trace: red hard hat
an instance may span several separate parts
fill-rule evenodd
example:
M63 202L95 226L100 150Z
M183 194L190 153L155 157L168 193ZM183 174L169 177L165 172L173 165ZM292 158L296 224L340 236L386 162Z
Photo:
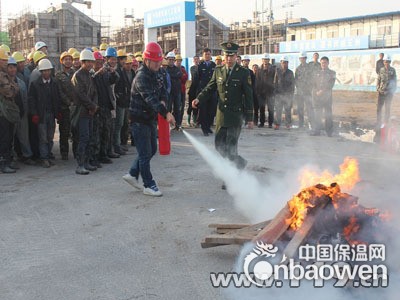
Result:
M99 51L96 51L93 53L95 60L103 60L104 59L102 55Z
M162 49L158 43L155 42L151 42L147 44L144 52L143 53L143 58L155 61L161 61L163 60L163 56Z

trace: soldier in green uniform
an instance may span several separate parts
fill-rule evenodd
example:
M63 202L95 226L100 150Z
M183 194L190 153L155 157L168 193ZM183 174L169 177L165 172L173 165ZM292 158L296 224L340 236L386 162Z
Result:
M254 126L253 119L253 99L250 73L247 69L237 64L236 59L239 46L231 42L226 42L221 44L225 57L226 64L216 67L212 77L208 84L192 102L193 108L197 108L198 104L202 104L209 99L216 90L219 95L216 120L215 148L223 156L234 162L239 169L245 168L247 161L238 154L237 146L244 116L248 126L251 130Z

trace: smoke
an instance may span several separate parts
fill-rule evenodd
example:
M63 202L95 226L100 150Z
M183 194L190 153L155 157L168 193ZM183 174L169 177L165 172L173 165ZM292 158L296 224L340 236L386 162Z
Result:
M183 131L186 136L195 148L212 169L214 175L221 180L221 185L223 181L227 188L227 192L233 197L235 208L245 215L251 222L256 223L273 218L277 212L281 209L286 202L295 192L298 187L298 185L288 189L287 182L296 182L295 178L295 174L283 176L289 178L270 179L269 185L261 185L255 176L244 170L238 170L233 163L228 160L223 158L218 152L210 149L205 145L196 140L195 138L185 131Z
M245 170L238 170L230 161L223 158L216 151L209 148L184 131L187 138L211 168L214 175L226 184L228 193L233 197L235 208L242 213L253 223L264 221L273 218L276 214L291 197L299 191L300 185L297 177L306 169L321 173L320 169L314 165L302 166L296 173L293 169L285 174L280 174L279 178L268 178L268 182L261 184L255 176ZM400 244L398 230L400 223L400 218L394 217L383 234L388 237L386 247L387 259L385 263L389 270L389 287L385 288L334 288L332 282L326 282L323 288L315 288L312 281L302 280L299 288L290 288L288 284L284 284L282 288L273 287L267 288L252 287L248 288L236 288L232 286L223 290L228 299L249 300L255 299L278 300L321 300L335 300L339 299L348 300L373 300L377 299L388 300L399 300L399 293L396 286L396 282L400 282L400 277L397 271L400 267L400 260L397 255ZM400 205L397 198L399 188L397 184L393 184L390 189L383 191L382 187L374 185L373 180L362 180L351 193L360 197L360 202L367 207L374 206L388 210L394 213L400 211ZM384 165L377 164L367 171L361 163L360 168L361 173L369 174L373 172L378 176L387 178L387 182L394 182L397 175L386 172L391 163L395 163L393 159L384 160ZM249 254L254 245L250 243L243 247L233 269L236 272L243 272L244 257ZM387 203L383 199L388 199Z

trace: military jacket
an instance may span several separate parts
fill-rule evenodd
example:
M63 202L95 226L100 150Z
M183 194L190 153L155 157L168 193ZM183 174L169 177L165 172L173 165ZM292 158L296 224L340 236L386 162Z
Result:
M241 127L244 115L246 122L253 121L253 100L250 74L248 70L236 64L232 68L231 75L228 77L228 70L226 66L217 66L214 71L212 78L204 89L200 93L197 97L201 104L210 99L212 94L217 91L219 96L218 101L216 123L216 128L217 132L221 127Z
M377 91L382 94L387 94L387 93L391 94L395 93L397 86L397 77L395 69L392 66L387 69L384 67L380 69L377 82Z

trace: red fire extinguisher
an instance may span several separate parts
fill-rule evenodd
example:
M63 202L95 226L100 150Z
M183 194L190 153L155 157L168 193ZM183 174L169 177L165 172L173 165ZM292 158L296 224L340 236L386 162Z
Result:
M169 124L165 118L159 114L158 115L158 133L159 147L159 151L160 155L169 155L171 150L170 135L170 131Z

